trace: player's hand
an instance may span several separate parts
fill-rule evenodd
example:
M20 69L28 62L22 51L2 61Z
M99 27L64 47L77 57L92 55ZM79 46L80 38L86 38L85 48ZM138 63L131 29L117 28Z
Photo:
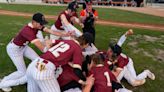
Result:
M86 85L91 86L94 84L95 77L94 79L93 75L94 74L90 75L88 78L87 76Z
M46 39L45 40L45 45L48 49L49 48L51 47L53 43L52 44L52 40Z
M81 28L84 28L84 24L82 23L80 23Z
M133 34L133 30L131 29L129 29L125 34L125 36L128 36Z

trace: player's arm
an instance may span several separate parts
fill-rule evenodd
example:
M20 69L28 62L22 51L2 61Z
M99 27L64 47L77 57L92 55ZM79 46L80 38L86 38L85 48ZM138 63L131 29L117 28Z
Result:
M82 67L81 69L83 57L81 51L82 50L77 50L79 49L75 50L75 52L73 54L73 62L72 66L74 70L73 70L77 77L78 76L81 80L85 81L86 79L82 72ZM76 49L76 48L75 47L75 49Z
M71 34L67 32L63 31L64 32L58 31L54 31L46 27L45 26L42 30L48 33L59 36L70 36Z
M93 76L94 75L89 75L91 76L87 77L86 84L82 90L82 92L90 92L91 89L94 83L94 79L95 80Z
M70 23L68 21L66 18L66 17L63 13L60 17L65 31L68 32L75 32L75 35L78 37L82 35L82 32L80 31L76 28Z
M117 90L121 88L123 88L123 87L117 80L117 79L113 73L109 71L110 75L110 79L112 84L112 88L113 90Z
M120 48L125 41L127 37L133 34L133 30L132 29L128 29L130 30L126 31L126 33L121 36L117 43L118 46L119 44Z
M96 22L98 19L98 12L96 10L93 15L93 16Z
M45 52L51 47L52 43L46 42L44 45L39 39L35 39L30 42L35 45L37 48L43 52Z
M111 72L116 76L117 78L121 72L123 69L123 68L118 67L116 68Z
M83 24L84 22L87 17L85 14L84 10L83 9L80 13L80 20Z
M80 19L75 16L74 16L71 18L71 22L72 20L74 24L75 23L81 26L82 29L84 26L82 22L81 23Z

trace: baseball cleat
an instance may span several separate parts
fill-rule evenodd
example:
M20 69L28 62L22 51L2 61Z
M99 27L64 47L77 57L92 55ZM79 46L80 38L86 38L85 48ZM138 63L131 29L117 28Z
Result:
M144 70L148 73L148 77L152 80L155 80L155 76L154 73L153 73L149 70Z
M10 87L6 87L8 88L3 88L1 89L5 92L11 92L12 90L12 88Z

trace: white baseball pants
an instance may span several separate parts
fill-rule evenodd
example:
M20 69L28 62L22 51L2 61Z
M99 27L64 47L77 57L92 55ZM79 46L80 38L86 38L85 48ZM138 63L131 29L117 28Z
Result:
M14 72L7 76L3 78L2 82L5 81L10 80L14 80L19 78L25 75L26 71L26 67L23 56L24 56L30 59L31 60L33 60L38 57L38 54L31 48L27 45L25 46L21 46L21 47L16 45L12 42L10 42L7 46L7 52L12 61L16 67L17 69L18 70Z
M56 68L54 64L50 62L49 61L46 65L43 61L43 59L39 58L38 58L32 62L29 66L27 70L27 76L28 88L28 92L60 92L60 88L56 78L55 77L54 73ZM40 64L44 64L45 66L46 67L42 70L39 69L41 68L36 67Z

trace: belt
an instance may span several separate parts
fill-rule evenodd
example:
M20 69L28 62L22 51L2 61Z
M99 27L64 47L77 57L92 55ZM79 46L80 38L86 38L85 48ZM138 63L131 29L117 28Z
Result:
M46 64L49 62L49 61L39 57L38 61L40 61Z
M10 43L15 45L20 48L25 47L24 45L22 46L20 46L14 43L12 39L10 42Z

